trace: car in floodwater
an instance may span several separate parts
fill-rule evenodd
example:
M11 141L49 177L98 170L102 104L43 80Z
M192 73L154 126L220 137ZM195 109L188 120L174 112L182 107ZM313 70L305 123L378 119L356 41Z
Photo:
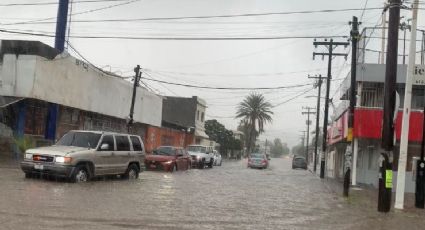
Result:
M213 151L214 165L217 166L221 166L222 164L222 157L220 153L218 151L214 150Z
M265 154L259 153L251 153L248 158L248 162L247 167L250 168L256 168L265 169L268 167L269 163L267 158Z
M213 148L212 146L192 145L187 146L187 150L190 155L192 159L192 163L195 167L195 164L199 169L203 169L207 164L208 168L213 168L214 161L213 154Z
M191 161L190 157L187 152L183 148L179 147L167 146L161 146L154 150L153 154L150 154L145 157L145 161L146 169L151 170L156 170L172 172L176 171L187 170L191 168Z
M65 134L56 144L52 146L29 149L25 152L24 159L20 165L27 178L37 175L49 175L57 177L63 177L69 179L73 182L85 182L94 177L114 175L119 175L124 178L137 179L140 173L144 168L144 147L141 136L118 133L95 131L87 131L73 130Z
M307 170L305 169L307 169L307 165L306 158L301 156L294 156L292 160L292 169L296 169L299 168Z

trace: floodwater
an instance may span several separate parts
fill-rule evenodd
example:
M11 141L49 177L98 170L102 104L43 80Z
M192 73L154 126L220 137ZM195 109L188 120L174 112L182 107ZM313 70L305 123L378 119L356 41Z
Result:
M245 161L223 162L223 166L216 166L212 169L196 169L174 173L152 172L142 172L138 180L134 181L115 179L98 180L82 184L76 184L40 179L25 179L23 173L17 168L0 168L0 229L385 229L422 229L425 224L425 212L392 212L388 214L377 213L375 205L360 196L344 200L339 194L333 193L321 180L307 170L291 170L291 159L272 159L270 167L264 170L248 169Z

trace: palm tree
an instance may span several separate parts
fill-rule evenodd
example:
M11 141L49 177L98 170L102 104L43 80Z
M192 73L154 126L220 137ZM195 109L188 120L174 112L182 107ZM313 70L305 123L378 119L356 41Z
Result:
M242 123L248 130L248 136L246 145L248 153L250 153L252 148L255 144L255 141L258 135L264 132L264 125L269 122L272 122L272 117L270 116L274 113L271 111L272 105L268 102L267 102L262 94L252 93L246 97L238 106L236 114L236 118L242 118Z

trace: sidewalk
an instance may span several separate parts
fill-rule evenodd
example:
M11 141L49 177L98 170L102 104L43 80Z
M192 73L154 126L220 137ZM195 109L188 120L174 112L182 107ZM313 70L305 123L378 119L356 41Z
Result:
M372 186L364 185L350 186L349 195L347 198L343 197L343 181L338 179L328 178L320 179L319 176L320 169L316 168L316 174L317 178L321 180L323 184L329 191L334 193L338 195L341 199L345 199L349 205L362 209L372 210L376 210L377 214L378 196L378 189ZM415 208L415 193L405 193L405 208L401 210L394 209L395 191L394 189L392 196L391 212L396 214L402 212L407 214L423 216L425 222L425 210ZM315 174L312 168L307 169L314 175Z

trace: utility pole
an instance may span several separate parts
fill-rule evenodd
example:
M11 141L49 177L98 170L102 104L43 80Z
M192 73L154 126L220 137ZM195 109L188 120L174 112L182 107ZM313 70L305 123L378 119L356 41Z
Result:
M318 79L314 86L318 88L318 93L316 111L316 120L315 147L314 164L313 171L316 172L317 168L317 159L318 153L317 155L318 146L318 142L320 129L319 125L320 117L320 107L321 91L322 79L322 75L319 74L318 76L308 76L308 78L313 78Z
M302 144L305 150L306 146L305 148L305 142L306 130L305 132L304 130L299 132L303 133L303 135L301 136L302 142Z
M352 27L350 34L351 36L352 49L351 62L351 84L349 97L350 101L349 113L348 128L348 133L347 137L348 145L346 150L345 159L345 165L346 171L344 176L343 191L343 196L347 197L349 194L350 179L351 171L351 164L353 164L353 171L354 169L353 177L355 178L356 169L357 151L355 154L355 160L351 161L354 143L353 140L354 116L356 101L356 86L357 82L356 79L357 57L357 45L359 37L359 33L358 26L362 23L358 22L358 17L353 16L352 22L348 23L352 25Z
M425 201L425 162L424 158L425 146L425 108L424 106L423 124L423 128L421 148L421 153L419 161L417 161L416 170L416 178L415 197L415 207L419 208L424 209Z
M139 86L139 82L141 77L142 72L140 72L140 65L137 65L134 69L135 74L133 88L132 99L131 104L129 117L127 123L128 132L130 133L130 130L133 123L133 118L135 101L137 88Z
M383 120L382 137L381 146L383 151L381 152L382 158L380 167L379 182L378 205L378 212L389 212L391 204L392 182L392 162L389 161L393 157L394 141L394 113L396 110L395 106L396 98L396 80L397 70L398 48L398 41L400 18L400 14L401 0L390 0L389 9L389 15L388 36L386 60L385 80L384 97Z
M316 108L309 107L307 106L308 107L303 107L303 109L307 110L306 112L302 112L303 115L307 114L307 123L306 121L307 127L307 136L306 153L306 160L308 166L309 160L309 127L311 123L310 116L310 114L314 114L317 112L312 112L310 111Z
M382 20L381 24L382 24L381 46L381 50L379 58L379 64L384 64L385 62L384 57L385 59L385 49L386 33L386 22L387 24L386 15L386 11L384 11L382 15ZM384 7L386 7L385 4L384 2Z
M66 29L67 25L67 19L69 0L60 0L58 8L56 28L55 41L55 47L61 54L64 50L65 38ZM48 103L47 121L46 119L45 138L53 141L56 139L56 127L59 108L58 104L52 103Z
M321 165L320 178L324 178L325 164L325 156L327 144L327 134L328 118L329 102L330 84L332 77L332 60L334 56L343 56L347 58L347 53L333 53L333 50L338 46L342 46L346 47L350 44L347 42L334 42L332 38L328 42L325 38L325 41L321 42L314 41L313 44L316 47L320 45L328 47L328 53L321 53L313 52L313 60L318 55L323 57L328 55L328 72L326 88L325 109L324 115L323 134L323 143L322 148Z
M407 74L405 88L404 106L402 120L402 126L400 142L400 152L398 161L398 165L397 182L395 203L394 207L397 209L403 209L404 204L406 168L408 147L409 139L408 140L409 128L409 124L411 108L413 78L415 66L416 50L416 42L417 22L418 0L415 0L413 4L412 15L411 35L410 40L409 56ZM395 108L396 110L399 108Z
M65 39L67 23L69 0L59 0L58 12L57 17L56 29L55 40L55 48L61 52L65 51L64 50Z

